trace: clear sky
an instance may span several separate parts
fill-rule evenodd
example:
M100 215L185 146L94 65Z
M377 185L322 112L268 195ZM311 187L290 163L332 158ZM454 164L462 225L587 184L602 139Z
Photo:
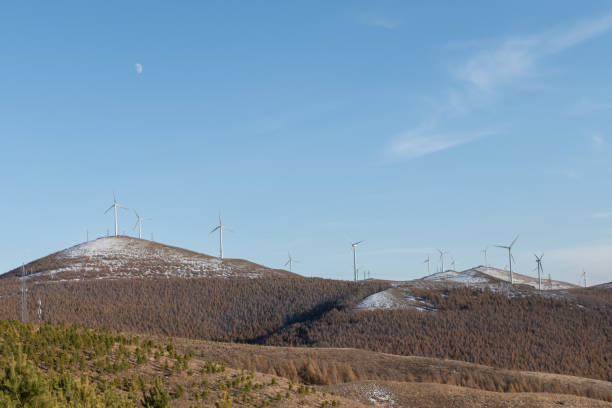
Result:
M104 213L116 190L120 203L154 219L143 227L146 238L216 255L218 236L209 234L221 209L225 223L234 230L225 234L225 254L280 268L291 250L299 274L352 279L352 257L348 240L365 240L358 252L359 267L382 279L411 279L425 275L428 254L437 261L436 246L449 251L459 270L484 263L481 250L488 245L507 244L520 232L515 252L518 273L534 274L534 252L544 252L544 273L575 283L584 267L590 283L612 281L612 3L608 1L440 2L373 1L235 2L73 1L23 1L0 3L0 221L0 272L77 243L113 230L112 215ZM134 235L132 210L120 212L119 231ZM488 261L499 268L507 265L507 253L491 247Z

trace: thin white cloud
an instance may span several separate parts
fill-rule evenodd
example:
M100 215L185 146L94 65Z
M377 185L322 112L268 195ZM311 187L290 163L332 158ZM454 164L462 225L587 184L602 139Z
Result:
M559 53L586 41L607 33L612 29L612 14L608 14L601 17L577 23L565 30L555 30L533 35L521 36L507 39L495 47L476 53L455 70L455 75L460 79L467 82L480 90L490 91L499 85L524 76L531 73L537 62L546 56Z
M612 219L612 212L599 212L592 214L591 218L596 219Z
M135 69L137 74L141 74L143 72L143 68L142 64L138 63L135 64Z
M606 140L604 138L601 134L595 134L591 136L591 139L595 145L600 147L605 145L606 144Z
M445 150L496 134L495 131L455 132L438 132L429 125L423 125L407 131L397 136L388 149L387 153L391 158L400 159L410 159L419 157Z

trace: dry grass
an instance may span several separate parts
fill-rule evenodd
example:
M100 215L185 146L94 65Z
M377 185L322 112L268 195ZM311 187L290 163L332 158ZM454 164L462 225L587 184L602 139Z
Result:
M328 385L359 381L396 381L408 383L436 383L505 393L536 392L546 392L558 395L563 394L589 397L595 399L612 402L612 383L604 381L572 376L500 369L459 361L410 356L400 356L355 349L317 348L273 347L211 342L186 339L173 339L179 350L193 350L198 357L227 363L231 367L239 367L272 374L309 384ZM161 337L155 341L162 341Z
M536 407L541 408L564 407L587 408L607 408L612 407L612 403L567 395L540 393L502 393L478 390L456 386L428 383L368 382L358 382L324 387L323 389L354 400L379 407L434 408L442 407L469 408L481 407L494 408ZM385 398L376 398L382 394ZM394 403L388 403L389 398Z

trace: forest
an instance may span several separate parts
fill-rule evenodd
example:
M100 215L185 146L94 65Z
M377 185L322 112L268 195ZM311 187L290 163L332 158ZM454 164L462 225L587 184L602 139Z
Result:
M608 381L612 380L612 318L610 290L577 290L571 301L563 297L541 296L534 292L512 297L490 291L473 288L414 289L414 295L425 299L436 307L435 313L406 310L352 311L353 306L365 297L388 287L387 282L371 281L357 283L319 279L214 279L159 278L60 282L32 285L28 290L28 313L32 321L36 318L36 300L40 299L43 306L42 322L66 322L113 329L210 340L281 346L351 347L396 354L453 359L501 368L539 371L588 377ZM0 317L14 319L19 316L20 300L18 296L0 297Z

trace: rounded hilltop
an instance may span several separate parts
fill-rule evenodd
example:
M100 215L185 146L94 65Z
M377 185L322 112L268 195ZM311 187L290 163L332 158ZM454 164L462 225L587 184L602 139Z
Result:
M223 259L177 247L171 246L148 240L124 236L98 238L54 253L26 264L24 270L29 279L42 280L56 280L113 279L159 277L201 278L206 277L227 278L240 277L253 278L276 277L297 277L299 276L283 270L269 268L255 263L240 259ZM6 273L3 278L22 276L21 266Z

